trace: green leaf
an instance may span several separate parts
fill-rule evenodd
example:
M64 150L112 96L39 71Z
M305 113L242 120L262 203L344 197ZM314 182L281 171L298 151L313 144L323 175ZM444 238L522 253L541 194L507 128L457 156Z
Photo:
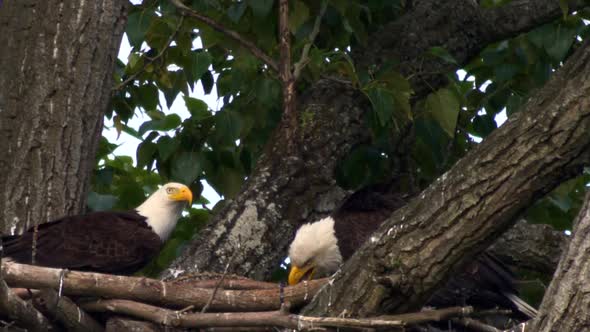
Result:
M140 55L140 54L133 52L129 54L128 58L127 73L133 73L140 69L139 68L143 66L143 60Z
M268 78L261 78L256 83L255 92L257 100L264 106L269 107L276 104L278 100L280 93L280 89L279 84L276 80Z
M151 23L147 31L145 40L149 46L156 49L161 50L168 45L168 41L170 37L174 32L168 24L161 18L154 18Z
M437 121L441 127L447 134L450 137L454 137L460 105L459 101L451 90L444 88L432 93L427 97L426 104L426 109L428 109Z
M212 60L211 56L208 52L202 51L200 52L192 52L190 59L190 71L192 76L195 80L200 78L207 72Z
M131 46L137 49L139 49L145 38L145 36L153 16L152 12L148 11L135 11L128 15L126 31L127 37Z
M198 120L204 119L212 116L208 109L208 105L203 101L199 99L186 96L183 96L184 100L185 100L185 104L191 115L193 117Z
M205 94L210 94L214 85L214 78L212 74L208 69L201 77L201 83Z
M456 60L445 48L437 46L438 47L433 47L429 49L428 53L439 58L445 61L446 62L456 65L458 65L458 62Z
M157 145L152 142L144 142L139 145L137 151L137 167L142 168L151 164L154 159L157 149Z
M274 0L248 0L248 4L251 8L255 16L260 17L266 17L272 9Z
M202 170L201 166L200 155L198 152L191 151L191 152L186 151L182 151L174 157L172 161L171 176L172 179L188 185L189 185L198 178Z
M225 109L220 111L215 114L216 133L216 137L219 141L226 142L232 142L239 137L241 129L241 123L240 116L236 112Z
M554 37L550 39L548 38L545 43L545 48L547 52L554 60L559 61L563 60L573 44L576 33L576 30L569 28L564 25L559 25L556 29L555 33L551 35Z
M289 19L288 26L291 33L295 34L301 25L306 22L309 17L309 9L304 2L299 0L295 0L293 3L293 7L289 14ZM256 1L258 0L253 0Z
M172 138L168 136L163 136L157 141L157 145L158 153L160 157L161 161L166 161L177 149L181 142L177 139Z
M497 66L494 68L495 76L497 82L502 82L510 80L520 71L520 66L514 64L506 63L505 64L501 64Z
M154 110L157 108L159 101L159 97L158 90L156 86L152 84L146 84L137 88L137 95L139 104L145 109L149 111L150 110Z
M559 5L561 9L563 14L563 18L566 18L568 14L569 10L569 6L568 1L570 0L559 0Z
M173 113L168 115L162 120L153 120L144 122L140 127L138 132L141 136L148 131L151 130L163 131L167 131L175 129L182 123L181 119L178 115Z
M329 0L329 4L335 8L340 14L340 15L344 16L347 11L348 8L353 4L351 1L347 0Z
M368 87L365 91L373 107L374 112L376 113L380 124L384 126L391 121L394 109L394 99L392 94L386 89L380 86L372 86Z
M244 181L244 177L242 173L235 169L221 166L216 169L215 174L209 174L207 180L211 185L214 189L226 198L234 198L239 192Z
M91 191L88 196L87 201L87 206L93 211L101 211L110 210L114 207L118 200L116 196L110 195L105 195L101 194Z
M183 69L175 71L168 71L166 75L169 81L167 82L157 81L158 85L163 93L165 98L167 107L170 108L174 102L178 94L182 91L185 95L189 95L188 88L188 83L185 75Z
M227 11L228 16L234 23L238 23L239 19L240 20L244 13L247 7L247 5L244 1L239 3L235 3L231 5Z
M478 136L483 138L488 136L493 130L497 128L497 125L493 117L487 114L482 114L484 115L479 115L475 117L473 121L473 125L474 133Z
M339 165L337 172L338 183L345 188L351 189L355 189L359 188L366 183L369 175L369 169L366 161L367 153L367 146L361 146L352 150Z

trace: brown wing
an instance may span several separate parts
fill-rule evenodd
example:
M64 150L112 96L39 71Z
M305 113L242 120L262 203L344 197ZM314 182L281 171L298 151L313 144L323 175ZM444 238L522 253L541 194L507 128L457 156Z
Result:
M39 226L36 248L35 263L42 266L65 268L71 269L123 274L131 273L139 269L158 253L162 244L158 235L153 232L145 222L145 217L134 212L96 212L84 215L65 217ZM32 256L33 228L19 236L5 238L4 248L5 256L9 257L18 262L30 264Z
M335 233L338 240L338 245L343 259L346 260L370 237L373 232L377 230L383 221L394 211L405 204L404 200L392 194L383 194L366 189L353 194L334 215L335 223Z

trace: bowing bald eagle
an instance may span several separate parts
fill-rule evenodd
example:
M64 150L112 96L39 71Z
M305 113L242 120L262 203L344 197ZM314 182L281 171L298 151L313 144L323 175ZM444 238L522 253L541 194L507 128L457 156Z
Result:
M186 203L192 204L192 193L187 186L177 183L167 183L157 190L138 207L134 210L122 212L108 211L65 217L39 225L36 236L33 227L20 235L2 237L5 258L12 261L49 267L119 274L130 274L140 269L158 253L176 225Z
M335 219L328 217L315 222L302 225L298 230L289 248L289 257L291 261L291 268L288 279L288 284L293 285L305 280L328 276L336 272L342 262L350 257L380 224L383 220L379 218L370 218L362 222L348 220L340 214L344 220ZM444 307L467 304L482 308L490 308L497 307L512 309L517 318L530 319L536 316L537 311L517 296L518 292L514 285L515 280L512 273L505 265L492 255L487 252L480 256L462 272L456 275L440 290L432 296L427 305L437 307Z

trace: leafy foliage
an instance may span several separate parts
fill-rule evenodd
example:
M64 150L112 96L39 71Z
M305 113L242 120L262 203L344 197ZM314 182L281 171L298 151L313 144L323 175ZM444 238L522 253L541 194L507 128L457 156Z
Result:
M250 53L222 34L190 17L180 17L168 0L153 0L134 6L129 14L127 37L132 48L126 63L118 61L115 78L117 87L107 117L113 120L115 128L142 140L136 152L136 165L130 157L112 156L116 146L105 140L101 142L89 205L90 209L133 208L160 183L173 180L189 184L197 197L205 181L225 198L235 197L250 173L281 116L280 83L276 74ZM581 11L514 38L491 45L464 67L462 75L450 74L448 86L434 91L423 101L411 101L413 91L408 81L395 70L396 58L378 68L358 68L352 57L353 51L367 43L368 36L382 25L403 14L406 1L358 0L329 0L319 33L310 51L309 60L297 85L298 91L304 91L320 78L328 76L347 80L365 94L372 108L365 120L373 139L366 145L355 147L336 170L336 178L343 187L353 189L385 181L394 167L392 141L410 127L415 136L412 153L417 183L424 188L497 127L498 116L505 113L508 117L517 112L531 93L543 85L579 44L578 36L585 37L589 30L582 20L590 16L587 11ZM191 7L252 41L272 58L278 59L277 24L277 2L269 0L247 0L241 1L208 0L189 3ZM586 176L559 188L528 211L528 216L536 222L549 223L560 229L568 229L585 190ZM289 28L292 35L292 53L295 61L307 42L322 1L292 0L290 4ZM146 272L153 273L166 264L209 217L209 211L192 208L188 216L189 224L181 223L163 253ZM213 109L192 94L199 84L206 94L217 92L220 107ZM451 53L441 47L434 47L426 54L449 64L458 64ZM183 102L190 115L186 120L166 110L176 101ZM128 121L140 111L150 118L137 128L130 128ZM482 6L500 6L507 1L483 1Z

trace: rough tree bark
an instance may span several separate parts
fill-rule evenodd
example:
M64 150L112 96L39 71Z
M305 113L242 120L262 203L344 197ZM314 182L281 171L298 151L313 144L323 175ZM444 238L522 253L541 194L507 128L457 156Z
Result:
M590 295L587 282L590 278L590 242L588 238L590 234L590 194L587 194L584 204L574 224L573 236L559 263L558 268L550 285L546 292L537 317L532 323L531 331L586 331L590 329L590 317L587 312L590 305Z
M79 213L84 209L91 171L95 163L95 155L102 129L103 118L110 99L114 64L125 26L127 2L123 0L78 1L56 1L25 0L0 2L0 72L0 180L0 232L18 232L33 225L64 215Z
M286 143L279 127L238 198L216 214L208 227L199 234L165 274L169 276L179 271L194 272L201 270L221 272L234 251L240 250L230 270L235 273L255 278L267 278L285 256L295 229L302 223L312 221L320 216L334 212L350 194L337 186L334 177L334 166L351 148L366 141L369 135L361 120L370 108L365 98L346 84L325 80L319 82L300 98L298 108L305 133L298 137L300 149L286 156L284 149ZM460 0L446 1L414 1L414 7L402 17L373 34L366 49L354 53L358 65L379 64L389 58L399 59L401 72L414 75L411 82L415 92L414 99L418 100L445 83L444 74L457 68L436 58L424 56L431 47L442 46L452 54L459 63L463 64L476 55L489 43L511 37L559 17L562 13L558 3L552 0L534 1L514 1L504 7L495 9L481 9L476 2ZM408 148L412 139L409 131L402 133L393 144L399 152L395 157L400 171L404 171ZM569 6L572 10L583 6L582 1L572 1ZM312 115L313 121L304 121L304 116ZM421 74L426 72L440 75Z
M444 280L491 244L500 234L510 227L525 208L565 180L580 173L590 160L590 84L587 78L590 73L590 44L586 43L579 49L542 89L529 99L520 113L510 119L411 202L395 212L345 265L332 286L322 291L305 311L320 315L336 316L345 313L355 316L362 316L385 312L403 312L420 307Z

